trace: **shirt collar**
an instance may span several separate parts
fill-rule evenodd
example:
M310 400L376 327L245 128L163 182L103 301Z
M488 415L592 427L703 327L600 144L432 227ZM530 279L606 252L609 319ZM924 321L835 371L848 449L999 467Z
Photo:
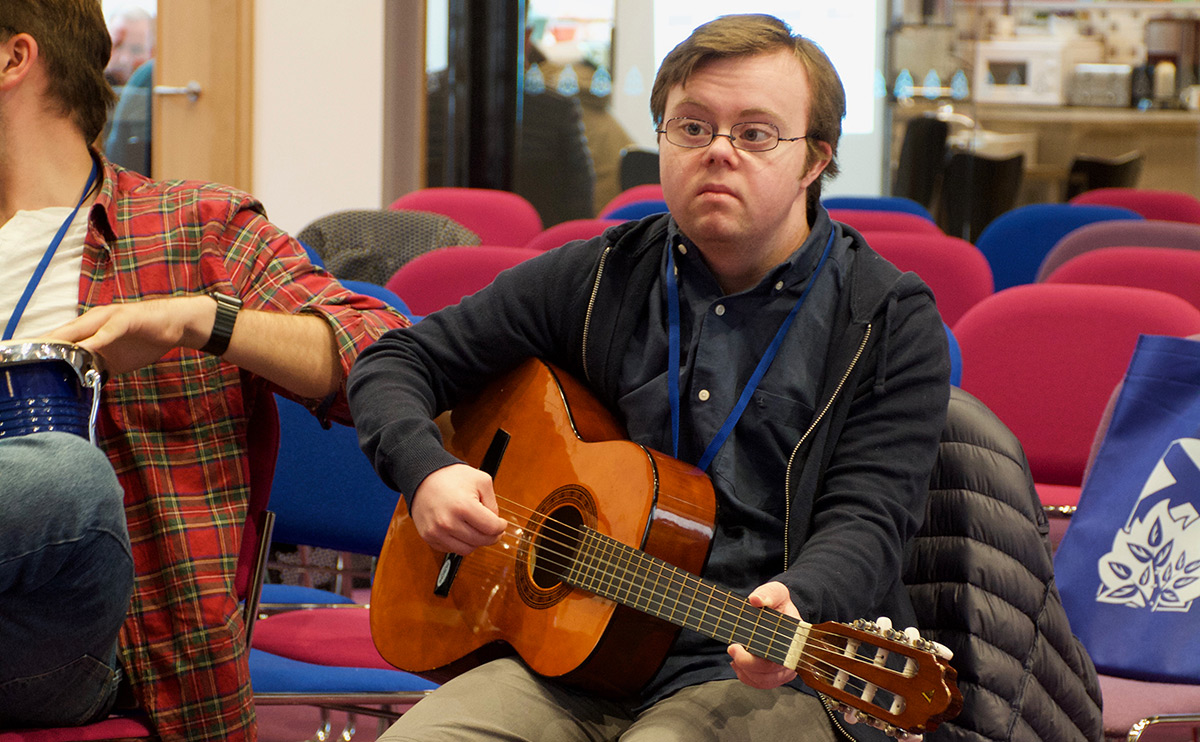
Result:
M815 218L805 241L782 262L771 269L758 284L746 293L767 289L778 290L777 284L782 282L783 288L802 287L813 273L833 229L833 223L824 207L818 204ZM668 247L675 250L675 259L680 270L699 270L716 284L716 280L699 256L699 251L694 242L683 233L675 219L671 217L668 228L667 241ZM687 249L682 255L676 247L681 244Z
M111 252L111 244L116 241L117 208L116 191L118 174L114 166L96 150L92 150L92 156L100 166L101 178L100 189L89 211L89 225L88 244L92 245ZM94 229L98 239L93 238Z

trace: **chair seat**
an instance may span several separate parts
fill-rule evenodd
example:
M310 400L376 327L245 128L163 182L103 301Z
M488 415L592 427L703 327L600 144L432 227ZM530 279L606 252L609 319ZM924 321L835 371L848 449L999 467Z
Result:
M358 667L320 666L279 656L257 649L250 649L248 660L252 684L256 695L273 693L302 694L398 693L431 691L436 688L436 684L412 674L394 669L378 669Z
M114 716L99 722L85 726L43 729L21 729L0 731L0 742L86 742L104 740L150 740L157 739L150 727L147 718L141 714L140 715Z
M254 648L299 661L328 666L348 666L390 670L395 669L380 656L371 638L369 620L369 609L349 607L290 611L266 617L256 622L252 642Z
M1118 737L1123 740L1133 725L1139 721L1150 716L1168 714L1194 714L1200 711L1200 685L1192 685L1142 681L1100 674L1099 678L1104 702L1103 711L1105 734L1109 737Z
M283 604L291 606L341 604L351 605L355 602L349 597L331 591L305 586L270 583L263 585L259 602L260 606Z

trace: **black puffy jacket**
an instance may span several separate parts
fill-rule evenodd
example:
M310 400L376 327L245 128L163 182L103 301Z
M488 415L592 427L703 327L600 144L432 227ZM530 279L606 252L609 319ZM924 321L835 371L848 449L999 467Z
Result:
M1025 457L1016 438L978 399L954 388L936 465L932 473L927 520L914 542L905 577L923 635L950 647L965 705L960 715L927 736L928 742L1099 742L1103 737L1100 694L1096 671L1081 643L1072 634L1054 580L1047 521L1036 494Z

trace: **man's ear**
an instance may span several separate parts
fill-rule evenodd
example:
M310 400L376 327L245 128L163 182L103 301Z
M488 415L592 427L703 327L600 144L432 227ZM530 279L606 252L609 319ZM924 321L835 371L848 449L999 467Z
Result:
M23 80L29 73L39 55L39 51L36 39L27 33L19 33L12 36L0 44L0 90L10 89Z
M809 160L806 172L802 175L801 180L803 187L806 188L816 181L821 174L832 160L832 148L830 144L826 142L817 140L815 144L820 151L821 155L814 157L809 149Z

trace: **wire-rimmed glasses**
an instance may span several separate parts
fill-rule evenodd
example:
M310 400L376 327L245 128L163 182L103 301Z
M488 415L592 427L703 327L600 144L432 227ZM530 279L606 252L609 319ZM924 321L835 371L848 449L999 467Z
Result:
M807 136L785 138L781 137L778 128L772 124L763 122L745 122L734 124L730 129L728 134L717 133L715 126L707 121L688 117L677 117L666 120L662 129L656 129L657 133L665 135L668 142L674 145L685 148L703 148L709 146L717 136L728 138L734 148L754 152L765 152L775 149L780 142L791 142L806 139Z

